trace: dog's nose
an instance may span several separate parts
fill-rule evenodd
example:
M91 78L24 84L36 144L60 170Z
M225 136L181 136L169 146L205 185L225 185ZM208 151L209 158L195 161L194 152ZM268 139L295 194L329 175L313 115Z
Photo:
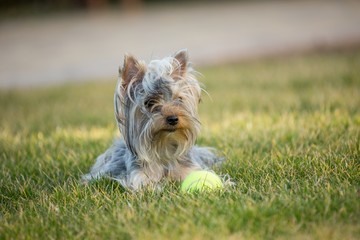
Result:
M178 116L172 115L174 116L168 116L166 119L166 120L168 124L173 126L177 125L179 121Z

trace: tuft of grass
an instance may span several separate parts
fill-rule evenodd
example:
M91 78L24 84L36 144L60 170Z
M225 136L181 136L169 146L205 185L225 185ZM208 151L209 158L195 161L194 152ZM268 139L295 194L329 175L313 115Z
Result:
M114 121L112 99L115 82L90 83L42 89L0 91L0 239L222 239L360 239L360 73L360 50L350 52L336 52L257 61L198 69L205 76L201 78L212 98L204 97L200 110L203 128L197 144L212 146L219 149L228 159L216 172L229 175L236 184L220 192L198 195L181 194L179 190L179 183L166 183L163 192L146 191L135 193L128 192L115 182L104 179L85 186L80 184L79 179L83 172L87 172L96 157L104 151L118 134Z

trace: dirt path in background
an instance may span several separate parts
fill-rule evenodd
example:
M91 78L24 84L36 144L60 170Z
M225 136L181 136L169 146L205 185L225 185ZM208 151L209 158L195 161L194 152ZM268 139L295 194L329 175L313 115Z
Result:
M220 4L154 7L132 15L117 11L82 13L22 20L0 22L0 88L12 88L47 85L73 81L81 81L89 79L112 78L116 79L118 66L122 63L124 53L131 53L147 61L154 57L161 57L169 55L178 49L187 48L195 65L213 64L244 59L313 49L321 47L331 48L360 42L360 1L273 1L269 2L247 2Z

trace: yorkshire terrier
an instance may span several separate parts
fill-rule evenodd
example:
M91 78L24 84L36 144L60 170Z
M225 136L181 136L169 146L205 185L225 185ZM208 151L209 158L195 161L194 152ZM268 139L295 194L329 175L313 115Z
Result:
M127 189L136 190L150 186L156 186L165 178L178 181L183 180L191 171L207 169L222 161L223 157L218 157L214 149L210 148L194 146L200 130L200 124L198 110L202 89L195 77L194 72L188 60L187 50L181 50L171 57L167 57L161 60L152 60L148 65L129 55L125 56L123 68L119 70L119 77L114 96L115 115L122 138L114 142L113 146L97 158L96 162L89 173L82 177L85 182L107 176L117 181Z

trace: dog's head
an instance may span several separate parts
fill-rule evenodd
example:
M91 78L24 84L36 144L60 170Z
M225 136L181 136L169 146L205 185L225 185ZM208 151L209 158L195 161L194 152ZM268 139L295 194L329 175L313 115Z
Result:
M200 123L198 117L198 104L200 100L201 90L198 82L194 76L193 71L189 64L186 49L178 52L172 57L168 57L161 60L153 60L147 66L144 62L136 60L133 56L126 55L123 68L120 71L120 78L115 93L115 113L120 131L124 138L128 147L133 154L146 161L154 161L155 159L166 162L188 152L195 142L200 128Z

